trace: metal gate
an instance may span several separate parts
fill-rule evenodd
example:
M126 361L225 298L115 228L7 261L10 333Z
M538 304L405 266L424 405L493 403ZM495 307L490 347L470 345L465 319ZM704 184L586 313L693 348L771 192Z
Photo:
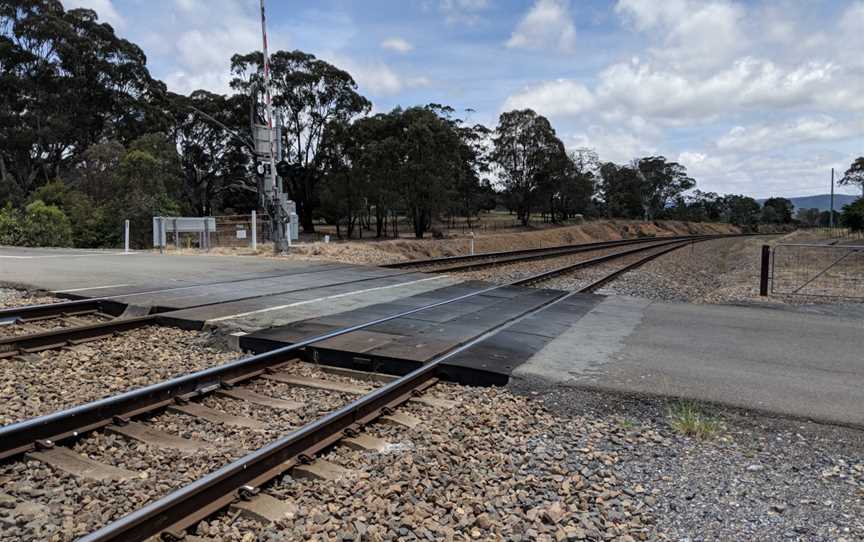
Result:
M771 294L828 297L836 297L864 299L864 246L860 245L790 244L778 244L771 249L770 290Z

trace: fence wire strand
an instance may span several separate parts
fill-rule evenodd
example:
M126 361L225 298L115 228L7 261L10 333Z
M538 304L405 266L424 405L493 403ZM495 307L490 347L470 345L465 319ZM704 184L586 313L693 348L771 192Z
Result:
M833 245L783 244L773 247L771 290L773 294L825 297L864 298L864 245Z

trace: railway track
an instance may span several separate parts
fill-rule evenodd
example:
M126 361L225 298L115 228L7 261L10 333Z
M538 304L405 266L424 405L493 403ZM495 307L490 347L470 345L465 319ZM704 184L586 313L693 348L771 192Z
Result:
M180 540L195 523L227 507L265 521L274 519L283 503L266 492L266 483L289 471L327 477L329 466L316 461L316 454L341 444L375 450L382 444L364 432L365 426L383 421L411 426L416 422L399 410L410 400L434 409L454 406L427 394L439 381L439 368L450 358L482 342L524 318L532 316L578 292L561 292L542 306L527 311L436 358L407 375L398 378L357 372L309 376L298 356L306 346L398 318L439 307L508 286L496 285L303 340L294 344L39 417L0 427L0 457L15 466L22 460L44 463L59 469L116 483L123 480L139 480L139 473L129 468L125 460L105 453L105 449L123 451L117 441L140 443L160 451L164 479L158 486L171 491L162 497L152 487L144 506L80 538L85 541L144 540L155 535ZM630 256L643 256L581 290L589 292L625 272L668 252L709 237L665 241L632 248L544 272L507 285L535 285L570 271ZM200 477L186 475L172 478L164 469L165 456L171 469L182 465L184 473L197 473L194 464L215 457L225 465ZM338 401L296 400L298 387L355 399ZM217 433L216 441L240 443L230 452L206 441L209 434ZM38 505L12 495L12 506L32 509ZM104 464L75 452L99 449ZM314 419L296 414L302 403ZM106 439L109 434L114 440L90 445L93 440ZM162 450L174 450L166 457Z
M39 305L0 309L0 360L41 351L73 346L114 336L141 327L160 324L159 315L167 311L158 307L139 311L128 317L118 318L127 307L122 301L132 302L136 296L190 289L197 286L182 286L172 288L125 294L115 298L83 299ZM397 269L419 267L438 272L466 271L478 268L565 257L570 255L619 248L624 250L535 274L526 279L513 281L516 285L537 284L568 272L639 252L654 246L666 246L670 243L712 239L727 236L682 236L663 238L647 238L482 254L397 263L386 266ZM368 278L327 285L331 286L376 279ZM296 288L265 294L276 295L294 292ZM396 276L416 272L412 269L394 272ZM262 295L253 295L233 300L238 301L254 299Z
M735 237L739 235L714 235L710 236L679 236L653 237L586 243L580 244L484 253L399 262L385 265L381 267L404 269L408 268L426 272L458 272L500 265L533 261L607 249L622 248L635 245L643 245L669 241L680 241L710 238Z

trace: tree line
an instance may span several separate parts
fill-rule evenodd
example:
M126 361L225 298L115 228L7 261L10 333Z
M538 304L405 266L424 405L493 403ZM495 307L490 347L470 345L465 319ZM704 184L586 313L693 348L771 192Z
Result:
M199 89L187 95L175 94L149 73L142 49L119 36L90 9L64 9L58 0L12 0L0 3L0 244L66 244L84 247L112 246L120 241L123 220L131 219L134 245L147 245L151 216L247 213L256 208L262 181L254 153L252 125L264 123L262 54L255 51L231 57L231 93L221 94ZM591 149L567 150L547 118L529 109L504 112L494 128L468 123L451 107L434 103L371 114L371 104L348 72L303 51L278 51L271 55L273 104L285 157L284 187L296 204L302 227L308 234L321 222L336 225L338 236L396 236L400 221L409 222L416 237L423 238L440 221L459 216L471 223L484 210L506 207L524 226L538 218L558 224L576 216L726 221L751 229L761 223L791 223L790 211L743 196L699 192L684 166L659 155L639 158L623 165L604 161Z

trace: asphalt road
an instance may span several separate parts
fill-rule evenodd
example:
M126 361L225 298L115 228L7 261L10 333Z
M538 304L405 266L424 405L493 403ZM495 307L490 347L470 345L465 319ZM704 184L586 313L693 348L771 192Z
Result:
M640 394L680 397L831 423L864 427L864 320L774 308L660 303L625 297L609 297L516 371L515 375L537 376L566 384Z

